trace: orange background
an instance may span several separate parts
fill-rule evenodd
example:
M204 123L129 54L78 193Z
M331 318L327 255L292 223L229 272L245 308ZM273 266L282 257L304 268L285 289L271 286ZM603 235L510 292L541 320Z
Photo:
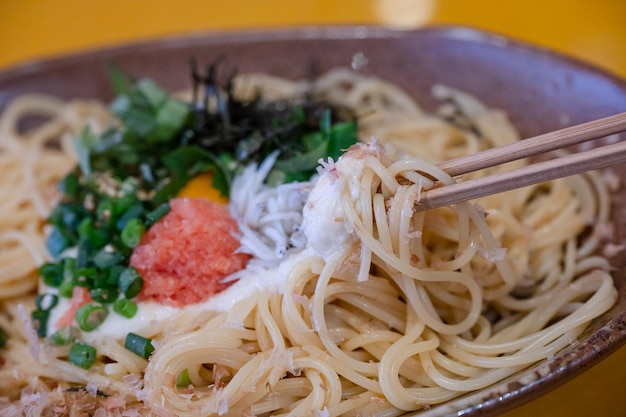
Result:
M431 24L464 24L486 29L561 51L585 60L626 77L626 2L622 0L551 0L547 1L467 0L181 0L174 1L160 0L0 0L0 69L55 55L149 39L208 31L329 24L364 24L409 29ZM507 417L538 416L616 416L626 416L626 346L580 376L542 397L503 415Z

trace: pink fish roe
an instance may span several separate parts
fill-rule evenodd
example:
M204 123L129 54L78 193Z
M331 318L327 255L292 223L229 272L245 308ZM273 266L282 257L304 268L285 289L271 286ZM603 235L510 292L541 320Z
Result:
M142 238L140 245L136 247L131 256L130 265L137 269L144 280L144 286L138 297L142 300L153 300L162 304L181 307L186 305L203 301L228 287L231 283L222 282L223 278L245 267L249 255L235 252L240 246L239 240L235 237L239 232L237 222L231 216L226 206L201 198L181 198L170 200L171 211L148 230Z

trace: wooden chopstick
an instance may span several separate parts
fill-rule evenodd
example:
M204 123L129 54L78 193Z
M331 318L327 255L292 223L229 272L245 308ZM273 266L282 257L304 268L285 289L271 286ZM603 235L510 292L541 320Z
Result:
M461 157L438 164L438 166L452 176L456 176L520 159L537 155L551 151L617 133L626 130L626 112L614 115L547 133L505 145Z
M557 159L531 164L525 167L481 178L432 189L422 193L421 199L415 205L417 212L453 204L530 185L607 167L620 163L626 163L626 140L620 142L586 151L574 153ZM451 175L458 175L539 154L616 133L626 130L626 112L616 115L549 133L446 162L438 165Z

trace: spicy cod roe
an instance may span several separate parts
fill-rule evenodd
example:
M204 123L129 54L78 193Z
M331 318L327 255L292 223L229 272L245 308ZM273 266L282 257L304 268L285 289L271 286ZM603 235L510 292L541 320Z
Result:
M138 270L144 281L143 289L137 298L141 300L153 300L162 304L180 307L203 301L228 287L233 282L222 282L225 277L245 267L249 255L235 252L241 246L236 236L239 232L236 220L232 218L226 206L200 198L178 198L170 201L171 211L147 231L131 256L130 264Z

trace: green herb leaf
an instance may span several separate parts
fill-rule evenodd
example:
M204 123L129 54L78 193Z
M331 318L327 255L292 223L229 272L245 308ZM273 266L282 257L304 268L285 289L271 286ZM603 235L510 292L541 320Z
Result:
M79 166L82 172L86 177L90 177L92 173L90 155L91 150L97 142L97 137L93 134L91 132L88 126L85 127L78 138L74 137L74 145L76 153L77 153Z

